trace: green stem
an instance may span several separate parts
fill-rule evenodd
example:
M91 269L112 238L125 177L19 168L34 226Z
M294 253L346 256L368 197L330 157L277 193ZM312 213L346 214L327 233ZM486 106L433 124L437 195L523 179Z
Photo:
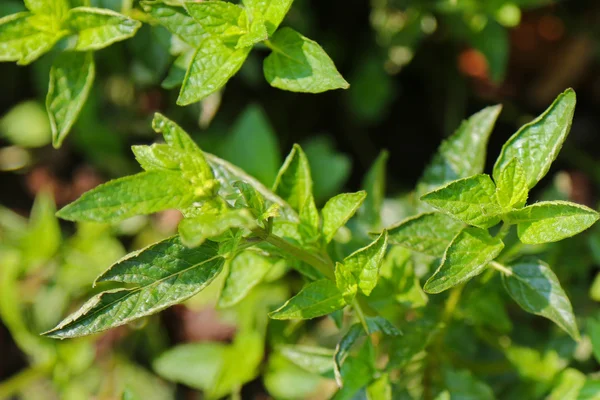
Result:
M267 242L296 258L318 269L327 279L335 280L333 269L333 265L320 257L297 246L276 235L270 234L261 229L254 231L257 235Z
M0 399L7 399L14 395L37 380L48 374L51 370L51 366L47 365L39 365L30 367L14 375L0 384Z
M508 276L510 276L514 273L509 268L495 261L492 261L488 264L493 268L499 271L505 275Z
M503 222L503 223L500 229L496 235L495 237L501 239L503 239L508 233L510 229L511 226L512 225L506 222Z
M368 326L365 315L359 302L356 297L352 302L352 306L356 312L356 314L366 333L368 334L369 332Z

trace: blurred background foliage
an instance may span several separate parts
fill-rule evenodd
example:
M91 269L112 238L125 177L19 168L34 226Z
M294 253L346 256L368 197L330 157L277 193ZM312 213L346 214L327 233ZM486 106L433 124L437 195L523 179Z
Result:
M292 329L275 321L267 325L266 310L283 302L299 279L289 285L271 284L286 268L275 268L242 304L223 311L214 311L214 291L208 290L189 302L134 325L116 329L98 337L59 342L37 336L95 291L90 284L96 275L125 253L174 233L179 217L176 211L132 219L116 226L60 224L54 217L55 204L60 207L101 182L137 171L129 146L158 140L149 125L154 112L161 111L192 133L201 147L238 165L270 186L285 155L294 143L301 143L310 161L318 204L343 189L356 190L381 149L388 149L387 194L382 215L385 227L411 213L405 199L439 144L467 116L489 104L505 104L490 145L491 161L514 130L544 109L559 92L572 85L579 95L572 133L560 158L533 198L569 199L597 209L600 177L600 3L593 0L370 0L339 2L296 0L285 22L319 41L351 84L350 90L310 95L274 90L261 79L261 51L253 52L238 75L222 91L191 107L176 107L180 45L164 28L146 23L134 38L97 52L97 83L71 135L60 150L52 150L50 128L43 105L53 53L26 67L0 63L0 367L0 398L17 389L24 398L150 398L193 398L191 388L200 389L216 397L243 387L241 398L265 398L267 392L275 398L325 398L336 389L331 374L297 365L283 349L271 354L259 380L257 370L265 350L255 334L268 332L270 345L293 342L334 347L337 333L330 320L300 324ZM445 341L453 365L473 371L505 399L563 398L560 392L583 373L598 371L600 358L600 227L563 242L530 250L550 263L568 293L585 334L579 345L553 329L551 323L507 306L500 285L470 286L455 323L450 323ZM414 307L440 307L445 296L427 297L408 283L406 293L391 304L381 288L381 312L392 319ZM401 396L423 396L422 367L417 357L400 380ZM136 0L92 0L92 4L145 19ZM444 380L478 390L469 372L449 369ZM20 0L2 0L0 17L25 9ZM404 344L428 328L411 327ZM599 385L587 387L590 400L599 398ZM185 385L172 385L156 375ZM198 360L218 360L205 365ZM398 311L397 301L407 306Z

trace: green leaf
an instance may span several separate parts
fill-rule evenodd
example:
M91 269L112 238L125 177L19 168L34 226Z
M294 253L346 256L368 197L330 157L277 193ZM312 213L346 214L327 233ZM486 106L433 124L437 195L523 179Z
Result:
M223 1L208 0L201 2L185 2L184 4L187 11L202 27L205 31L214 36L220 38L225 38L229 36L239 36L246 32L245 28L247 24L247 15L244 9L235 4Z
M200 46L203 40L208 34L196 20L187 14L183 7L172 6L159 1L142 2L143 8L156 20L169 31L191 46L196 47Z
M180 303L201 291L216 277L223 267L224 259L218 255L218 244L207 241L203 246L191 249L183 245L176 236L162 241L127 256L110 267L107 271L97 278L96 282L117 282L127 285L126 287L105 291L93 297L78 310L45 335L55 338L67 338L92 334L127 323L135 319L153 314L174 304Z
M488 228L497 224L500 220L499 215L503 212L497 201L495 193L496 189L494 184L489 176L485 174L481 174L451 182L440 188L424 195L421 199L437 209L462 221L470 225L482 228Z
M95 65L92 53L65 52L57 57L51 68L48 93L46 99L46 105L52 129L53 147L59 148L76 120L82 108L86 101L94 81L95 73Z
M433 159L426 169L417 186L417 194L421 195L431 191L449 182L459 179L482 173L484 169L488 140L502 108L499 104L484 109L473 115L467 120L462 123L455 133L442 143Z
M373 345L370 340L365 340L357 355L348 357L341 367L340 373L343 384L340 389L331 400L350 400L354 398L357 392L372 382L375 371L375 351Z
M493 400L495 399L493 391L488 385L474 377L469 370L465 370L455 371L450 369L446 369L444 375L445 388L449 391L452 399Z
M324 136L316 136L303 143L302 147L305 152L309 162L313 181L313 192L316 202L321 204L331 197L339 193L351 172L351 160L349 156L336 150L334 142L330 137Z
M386 175L386 166L389 155L387 151L382 151L374 162L365 176L361 186L367 193L367 197L359 212L362 218L372 227L376 227L379 225L381 218L380 216L385 195Z
M131 147L133 153L134 153L136 160L145 171L168 170L172 170L176 171L180 170L181 166L177 159L173 156L170 145L164 144L156 143L149 146L143 145L135 145Z
M35 16L28 12L21 12L0 18L0 61L15 61L20 65L26 65L34 61L42 55L50 50L59 39L65 36L66 32L63 31L55 32L51 29L51 21L47 20L44 16Z
M59 249L62 241L62 237L59 222L55 215L56 210L54 200L49 193L42 191L36 197L31 212L28 225L24 231L25 235L19 238L18 242L25 257L28 262L33 264L46 262L52 258ZM0 237L5 238L0 233Z
M280 25L292 4L294 0L243 0L243 5L254 13L257 12L264 16L265 23L269 36L273 34Z
M554 387L547 400L578 400L580 391L584 386L586 382L586 376L577 370L572 368L568 368L562 372L558 380L558 384Z
M263 70L266 80L274 87L295 92L319 93L335 89L346 89L350 86L337 70L333 62L321 47L315 42L307 38L290 28L285 27L277 31L267 43L273 52L264 60Z
M591 317L587 319L587 332L590 338L592 345L593 353L597 361L600 363L600 318L596 317L595 319Z
M392 400L392 388L390 382L389 374L385 373L368 386L367 391L367 400Z
M522 166L519 160L515 158L506 164L497 177L496 186L497 186L496 193L499 205L505 210L509 210L513 208L521 208L526 202L528 194L527 180Z
M343 308L346 304L340 291L336 288L335 283L328 279L323 279L308 284L295 296L289 300L282 306L269 314L269 318L282 320L291 319L310 319L326 315L336 310Z
M360 192L341 194L332 198L326 203L321 212L323 220L322 231L324 237L325 243L329 243L333 238L340 227L341 227L353 216L364 201L366 197L366 191L358 191Z
M180 173L171 171L149 171L107 182L83 194L79 199L63 208L57 213L58 217L73 221L85 221L108 222L120 221L135 215L148 214L167 209L180 209L189 205L194 200L193 189L189 183L181 178Z
M248 210L242 209L231 209L221 206L216 206L210 202L206 202L200 209L197 215L185 218L179 223L178 229L182 242L189 247L194 247L200 245L207 239L215 237L224 233L232 228L246 228L251 229L256 227L256 222Z
M52 16L58 19L62 18L67 12L70 7L67 0L25 0L24 2L26 7L32 12L36 14Z
M304 207L306 202L312 197L312 182L309 164L306 156L299 145L295 144L292 150L286 159L277 176L273 187L273 191L289 204L292 208L298 212Z
M365 318L367 330L367 334L372 334L377 332L381 332L386 335L391 336L398 336L402 334L402 332L386 319L380 316L366 316Z
M203 99L222 88L232 76L236 74L243 64L249 54L251 47L236 49L225 44L218 38L210 36L204 38L197 48L192 61L188 69L185 77L177 100L177 104L183 106L197 102Z
M504 286L510 295L525 311L548 318L554 322L576 340L580 338L575 318L570 301L561 286L554 272L544 263L540 261L530 261L515 264L511 266L512 274L502 276Z
M501 239L490 236L488 232L482 229L469 227L464 229L456 236L447 249L440 265L432 277L429 278L424 287L424 290L429 293L439 293L449 288L469 280L483 271L488 263L498 256L504 247L504 244Z
M359 289L364 294L368 296L375 287L377 283L379 272L387 247L387 231L384 230L378 238L369 245L353 253L344 259L342 263L337 263L335 271L336 280L338 289L343 293L346 302L351 302Z
M341 371L342 366L349 355L354 343L361 337L365 335L365 333L361 325L357 323L351 326L336 346L334 357L334 373L337 384L341 387L343 386Z
M384 281L380 288L383 289L388 285L396 301L408 308L418 308L426 305L428 301L428 297L423 291L420 283L420 279L415 275L415 264L413 261L412 252L406 248L398 247L394 247L388 252L380 270L380 274Z
M412 250L436 257L442 257L447 247L457 234L464 228L464 224L451 217L441 213L435 212L433 213L427 213L408 218L398 224L388 228L389 238L390 243L402 246Z
M225 308L230 307L238 303L245 298L252 289L260 283L273 266L272 262L267 258L251 251L244 251L235 257L229 265L229 271L219 298L218 305L219 308Z
M416 355L424 351L429 344L439 332L440 326L428 319L422 318L403 325L403 334L395 338L391 345L390 352L390 359L388 368L401 368L408 364Z
M568 89L558 97L546 111L533 121L523 126L505 143L499 156L494 166L493 173L494 179L498 182L501 172L512 159L516 158L521 162L527 181L527 187L532 188L546 175L552 163L556 158L570 130L576 102L576 95L572 89Z
M278 350L282 355L296 365L307 371L322 375L332 371L334 367L334 351L326 348L301 345L285 345L279 347Z
M73 50L82 51L97 50L107 47L113 43L127 39L133 36L141 26L140 22L110 10L86 7L78 7L70 10L64 23L65 27L71 31L77 34L77 39Z
M276 178L281 161L280 152L277 137L262 109L256 105L251 105L245 109L243 113L236 122L230 134L223 145L222 156L255 177L265 185L272 185Z
M537 244L555 242L575 235L587 229L591 226L598 220L599 216L597 212L585 206L569 202L561 201L549 201L547 202L539 202L521 209L512 211L506 215L507 221L513 223L517 223L517 230L519 238L523 243L532 244Z

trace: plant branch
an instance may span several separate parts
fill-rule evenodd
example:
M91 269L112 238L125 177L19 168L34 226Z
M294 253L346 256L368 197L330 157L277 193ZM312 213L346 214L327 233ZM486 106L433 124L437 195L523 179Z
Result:
M499 271L505 275L507 276L511 276L513 273L511 269L495 261L492 261L488 264L493 268Z

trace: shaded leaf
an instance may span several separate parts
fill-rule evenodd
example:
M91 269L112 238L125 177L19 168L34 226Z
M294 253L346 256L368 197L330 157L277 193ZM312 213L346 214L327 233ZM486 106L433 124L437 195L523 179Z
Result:
M219 298L218 307L223 308L230 307L238 303L245 298L252 289L260 283L273 266L272 262L267 258L251 251L244 251L236 256L229 265L229 271Z
M471 400L491 400L495 399L492 389L486 384L473 376L470 371L466 370L454 371L456 370L446 369L444 373L444 380L446 389L448 390L452 399Z
M382 151L372 165L365 176L361 186L367 193L367 197L359 212L362 218L372 227L377 227L381 219L380 215L385 195L386 175L386 166L389 155L387 151Z

